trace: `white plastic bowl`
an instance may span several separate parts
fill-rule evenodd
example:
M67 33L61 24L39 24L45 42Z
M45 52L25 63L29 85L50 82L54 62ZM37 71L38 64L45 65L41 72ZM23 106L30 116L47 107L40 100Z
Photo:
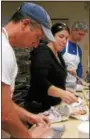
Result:
M86 122L82 122L78 127L78 132L79 138L89 138L89 121L84 121Z

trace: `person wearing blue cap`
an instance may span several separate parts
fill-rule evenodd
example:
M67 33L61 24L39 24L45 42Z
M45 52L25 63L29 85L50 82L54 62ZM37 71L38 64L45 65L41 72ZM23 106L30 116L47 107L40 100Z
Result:
M12 47L25 48L33 47L37 47L39 43L40 40L45 38L49 41L55 41L55 40L51 32L51 21L49 16L47 12L40 6L36 4L26 2L20 7L18 9L15 14L14 14L10 20L7 25L5 25L2 29L2 81L1 79L2 85L2 129L7 132L12 136L16 138L29 138L40 137L39 132L37 136L33 130L33 133L29 133L27 128L23 125L22 121L23 121L34 124L38 124L40 123L46 125L42 130L40 125L39 127L38 127L42 134L43 131L44 133L47 128L45 128L49 123L48 119L43 115L38 115L32 114L28 112L14 103L12 100L12 97L14 89L15 80L18 70L18 68L15 55L13 50Z

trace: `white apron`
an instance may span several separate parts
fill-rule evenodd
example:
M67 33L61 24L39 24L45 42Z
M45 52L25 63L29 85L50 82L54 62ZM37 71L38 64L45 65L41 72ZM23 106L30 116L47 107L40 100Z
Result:
M76 71L78 67L78 65L80 61L79 55L78 46L76 46L77 48L77 54L76 55L68 53L68 51L69 41L67 41L66 47L66 51L63 56L64 59L67 67L67 69L74 68ZM75 77L69 73L67 73L66 83L66 87L73 89L77 88L76 87L76 77Z

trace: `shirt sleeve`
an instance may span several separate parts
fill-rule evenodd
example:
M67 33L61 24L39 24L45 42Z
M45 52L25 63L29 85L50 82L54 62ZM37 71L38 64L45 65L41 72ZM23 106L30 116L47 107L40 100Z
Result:
M31 71L32 77L31 75L32 83L35 83L38 87L42 86L43 89L47 91L48 89L52 84L48 79L49 74L50 64L47 52L43 51L44 52L41 51L39 51L34 55L33 56L31 59Z
M80 48L81 47L77 47L79 48L79 52L80 62L77 69L77 77L78 75L81 79L82 77L83 70L82 65L82 52Z
M11 84L11 77L10 70L11 72L10 65L9 57L6 58L5 55L2 54L2 74L1 81L6 84L9 85Z

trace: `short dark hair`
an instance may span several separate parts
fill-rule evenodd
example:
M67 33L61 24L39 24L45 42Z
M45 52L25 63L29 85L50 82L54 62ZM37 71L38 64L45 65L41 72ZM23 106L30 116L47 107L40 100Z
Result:
M55 23L51 28L52 34L54 35L58 32L63 30L67 30L69 33L70 35L70 30L67 24L65 23L64 23L58 22L60 23Z
M27 18L31 20L32 25L35 25L35 27L37 23L38 25L37 21L36 21L31 18L29 17L31 16L26 15L26 14L19 10L15 12L9 21L13 21L14 23L18 23L19 21L23 19L27 19Z
M25 14L24 16L24 13L23 13L19 10L14 13L9 21L12 21L16 23L23 19L28 18Z

